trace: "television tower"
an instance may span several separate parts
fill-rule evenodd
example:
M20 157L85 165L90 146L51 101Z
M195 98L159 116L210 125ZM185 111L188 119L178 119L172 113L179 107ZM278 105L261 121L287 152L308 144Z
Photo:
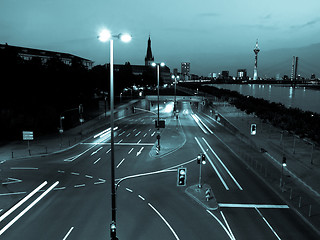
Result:
M258 80L258 73L257 68L258 54L260 51L259 47L258 46L258 39L257 39L255 48L253 50L255 54L255 62L254 69L253 80Z

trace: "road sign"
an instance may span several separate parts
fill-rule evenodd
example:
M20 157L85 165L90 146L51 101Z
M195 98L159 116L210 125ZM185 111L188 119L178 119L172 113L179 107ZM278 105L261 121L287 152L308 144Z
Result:
M23 140L34 140L33 133L33 131L25 131L21 132L23 133Z

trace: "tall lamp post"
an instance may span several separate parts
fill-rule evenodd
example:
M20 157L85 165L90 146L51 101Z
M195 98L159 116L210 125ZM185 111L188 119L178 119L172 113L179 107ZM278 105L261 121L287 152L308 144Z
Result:
M157 87L158 103L158 108L157 125L157 134L158 144L157 148L159 152L160 150L160 140L159 123L160 119L159 114L160 114L159 109L159 101L160 103L159 97L159 93L160 83L159 85L160 77L160 66L163 67L165 66L165 63L161 62L162 63L156 63L154 62L151 64L152 66L157 68Z
M179 81L179 75L174 74L173 76L172 74L172 78L174 81L174 113L176 114L177 107L176 104L176 90L177 78Z
M116 233L116 202L115 179L115 175L114 152L114 92L113 65L113 38L119 39L124 42L128 42L131 41L131 35L127 34L123 34L121 33L116 35L112 35L108 30L102 30L99 35L99 37L98 37L101 42L105 42L110 41L110 116L111 138L111 196L112 202L111 200L112 216L112 221L110 225L110 232L111 240L117 240Z

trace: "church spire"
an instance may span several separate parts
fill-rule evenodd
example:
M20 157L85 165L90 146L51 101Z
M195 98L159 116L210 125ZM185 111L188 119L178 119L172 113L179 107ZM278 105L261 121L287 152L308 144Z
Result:
M150 35L149 36L148 42L147 53L145 59L145 66L147 66L151 65L152 62L154 62L154 58L152 54L151 46L151 42Z

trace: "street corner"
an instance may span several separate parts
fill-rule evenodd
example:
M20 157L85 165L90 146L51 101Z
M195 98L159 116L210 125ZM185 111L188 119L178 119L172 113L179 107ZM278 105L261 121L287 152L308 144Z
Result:
M185 191L186 193L190 197L197 202L202 206L208 210L217 210L219 206L214 195L211 187L207 184L203 184L200 188L198 184L188 187Z

